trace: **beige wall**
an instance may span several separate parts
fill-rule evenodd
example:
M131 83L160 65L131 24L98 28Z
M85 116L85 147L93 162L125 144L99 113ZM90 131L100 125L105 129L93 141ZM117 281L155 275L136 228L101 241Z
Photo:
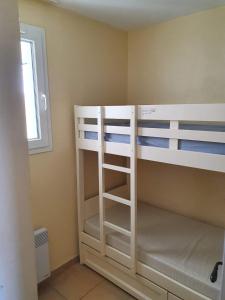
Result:
M220 8L180 18L143 29L129 32L128 39L128 103L142 104L200 103L215 102L225 102L225 41L224 37L225 19L225 7ZM139 165L139 195L142 200L149 201L156 205L210 222L225 226L224 214L225 210L225 175L193 169L141 161Z
M31 188L33 219L34 227L45 226L49 229L51 262L52 269L56 268L78 254L77 224L76 211L75 165L73 119L73 104L89 105L106 104L122 104L126 102L127 71L127 34L103 24L80 16L65 10L59 9L47 4L36 1L21 0L19 3L20 21L43 27L46 31L49 80L51 102L53 135L53 152L30 156ZM91 177L90 182L93 182L96 172L92 171L87 174ZM92 163L92 155L88 159ZM90 187L87 192L91 193Z
M128 102L145 104L156 103L190 103L221 102L225 102L225 87L224 83L225 73L225 41L224 37L225 17L225 7L215 9L185 17L178 18L171 21L163 23L140 30L129 32L128 43Z

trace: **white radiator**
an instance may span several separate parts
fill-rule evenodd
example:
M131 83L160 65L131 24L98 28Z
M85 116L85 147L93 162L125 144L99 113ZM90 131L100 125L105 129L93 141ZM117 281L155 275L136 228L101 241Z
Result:
M34 232L35 247L36 253L36 263L37 275L37 279L38 283L42 282L44 280L49 277L50 277L49 255L48 240L48 232L46 228L42 228L35 231Z

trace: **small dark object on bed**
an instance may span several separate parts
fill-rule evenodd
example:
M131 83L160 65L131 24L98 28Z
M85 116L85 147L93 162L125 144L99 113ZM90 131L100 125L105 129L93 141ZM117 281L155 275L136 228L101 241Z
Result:
M218 269L220 265L223 265L223 262L220 261L216 263L210 276L210 279L212 283L215 283L217 281L218 273Z

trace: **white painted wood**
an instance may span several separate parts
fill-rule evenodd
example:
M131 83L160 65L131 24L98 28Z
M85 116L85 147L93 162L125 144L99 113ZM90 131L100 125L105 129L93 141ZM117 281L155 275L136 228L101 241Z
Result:
M98 107L98 120L97 118L98 124L98 140L99 146L98 157L98 161L99 181L99 215L100 221L99 219L100 229L100 234L101 250L101 254L105 256L105 229L104 225L105 215L105 203L103 195L104 195L105 189L105 179L104 172L102 167L104 162L104 108L102 107Z
M79 118L97 118L98 114L98 106L77 106L77 112L76 116Z
M131 236L131 232L121 227L111 223L112 222L104 221L104 226L105 226L120 233L125 235L129 237Z
M130 200L125 199L121 197L107 193L103 193L103 197L110 200L115 201L121 204L123 204L128 206L132 205L131 204Z
M121 264L123 266L124 266L129 269L131 268L131 260L130 256L129 256L122 252L110 246L106 245L106 255L114 261L118 263L119 266Z
M139 127L138 130L138 134L139 136L168 138L171 139L182 139L187 140L200 141L220 143L225 143L225 132L207 131L194 130L174 129L170 129L148 128L143 128ZM104 132L106 133L119 134L126 134L126 135L130 134L130 128L128 127L116 126L104 126ZM97 132L97 125L79 124L79 130L86 131ZM172 121L175 122L177 121Z
M167 300L167 292L163 289L153 283L149 281L148 286L141 280L137 277L127 274L126 269L123 270L122 266L118 267L116 263L111 260L107 259L107 257L101 257L95 250L88 247L84 245L83 250L85 254L85 262L88 266L96 271L132 295L138 299L145 300Z
M225 104L203 104L199 105L180 105L138 106L139 118L144 119L153 119L173 121L181 120L188 121L203 121L224 122L225 125L224 110ZM171 151L171 149L154 148L139 145L138 148L137 158L162 162L215 171L225 172L225 157L221 155L179 150L176 152ZM163 137L176 140L181 139L212 142L225 143L225 132L215 132L188 130L170 129L146 128L138 128L138 135L148 136ZM104 142L104 149L105 153L131 157L130 144L109 142ZM98 151L98 142L93 140L79 139L79 148L87 150ZM120 126L110 126L108 131L119 133L120 131ZM114 107L112 115L116 113L122 107ZM121 132L123 133L128 131L128 128L123 128ZM87 109L89 114L92 111L89 106ZM130 106L125 106L124 109L128 111ZM175 140L175 146L170 148L176 149L177 142ZM96 108L93 116L97 117L96 112ZM122 112L123 118L126 113L127 112ZM107 131L107 126L105 126L103 130ZM108 107L107 111L110 111L111 107ZM86 109L83 106L83 112ZM126 115L129 116L130 112Z
M137 163L136 151L137 131L137 130L136 107L132 105L131 110L131 118L130 122L131 132L130 141L131 149L130 166L131 170L130 179L130 194L131 200L130 198L131 204L131 238L130 242L131 252L130 252L132 263L132 268L134 273L136 273L136 254L137 226L137 177L136 173Z
M173 121L171 120L178 121L195 121L199 122L202 121L221 122L225 122L225 103L219 104L180 104L174 105L176 104L170 105L138 105L138 120L162 120Z
M190 167L209 170L223 172L225 172L225 158L223 155L219 155L203 153L194 152L190 151L176 150L172 150L161 148L152 147L144 146L137 146L137 155L139 159L152 160L152 161L161 162L177 165Z
M89 124L79 124L78 130L79 129L81 131L87 131L96 132L98 131L98 127L97 125Z
M115 126L105 125L104 128L104 132L106 133L123 134L129 135L130 133L130 127L122 126ZM98 131L98 127L97 125L89 124L81 124L83 125L79 125L79 130L83 131L87 131L96 132Z
M138 135L149 136L164 137L170 139L170 148L168 149L151 147L136 145L137 125L136 127L135 107L130 106L120 107L98 107L98 114L88 107L88 115L93 117L98 118L98 125L91 125L91 127L81 124L80 131L92 130L98 133L99 141L85 140L82 135L77 140L78 148L91 150L99 152L99 169L107 168L117 171L125 171L130 173L131 181L130 188L131 196L130 200L120 197L114 195L104 191L104 181L103 174L100 176L102 184L99 184L99 188L102 193L102 197L101 218L100 222L102 227L106 226L112 229L131 236L131 255L130 257L111 247L105 244L101 233L101 241L97 240L82 232L81 237L82 242L101 252L104 255L93 268L98 268L105 262L109 263L121 271L138 280L138 276L145 277L147 281L146 284L152 281L159 285L164 287L173 295L177 295L178 299L191 300L208 300L210 299L198 293L157 271L137 261L136 256L136 160L137 158L173 164L216 171L225 172L225 157L220 155L178 150L178 139L184 139L224 143L225 134L222 132L209 132L203 131L181 130L178 127L179 121L200 121L225 122L225 113L224 115L225 104L198 105L138 106L138 115L140 119L167 120L170 122L170 129L148 128L138 128ZM105 220L104 211L104 198L106 198L127 205L131 206L131 230L130 232ZM122 167L104 164L103 153L108 153L130 157L131 161L130 169ZM131 134L131 144L104 142L104 132L108 131L110 133ZM103 111L107 112L107 118L127 119L131 120L131 127L113 126L104 126L103 121ZM81 113L81 121L85 113L85 108ZM85 257L85 250L81 250L81 256ZM224 299L224 291L222 291L220 300ZM133 286L129 291L133 292ZM127 268L122 271L125 265Z
M109 142L105 142L105 153L118 155L123 156L130 157L131 155L130 145L128 144L121 143Z
M105 246L106 254L107 256L122 265L126 267L126 268L130 268L131 266L131 261L130 256L129 256L122 252L108 245ZM97 250L99 253L101 248L99 240L83 232L81 235L81 240L83 244L87 245L96 250ZM81 253L83 254L82 250Z
M87 245L96 250L99 252L101 252L101 244L100 240L99 240L84 232L82 232L80 237L80 241L84 244ZM81 252L82 254L82 249Z
M81 254L81 233L83 232L84 228L84 219L85 215L84 204L85 199L84 190L84 157L83 150L80 150L79 145L79 139L80 135L79 130L79 123L77 122L83 122L83 119L78 118L77 115L78 106L74 107L75 124L75 128L76 146L76 171L77 177L76 175L77 189L77 198L78 218L78 222L79 242L79 249ZM83 263L82 255L80 255L81 259L81 263Z
M178 139L176 138L170 138L169 141L169 148L172 150L178 150ZM177 121L170 121L170 128L173 129L178 130L179 128L179 122Z
M182 299L187 300L213 300L183 285L160 272L138 261L137 264L137 273L136 277L139 275L145 278L150 282L153 282L158 285L162 286L173 294L176 295ZM106 246L106 249L110 248L110 251L106 250L108 258L109 257L107 261L115 266L120 270L122 270L121 265L123 265L129 268L129 256L109 246ZM100 252L100 241L84 233L82 235L82 242L87 245L90 245L90 247ZM128 268L126 273L131 275L129 276L135 276ZM117 265L115 262L115 260L119 262ZM104 260L104 257L101 258Z
M129 174L131 173L131 169L124 167L114 165L108 164L103 164L103 168L116 171L125 173Z
M149 160L167 163L177 165L208 170L221 172L225 173L225 157L222 155L204 153L198 152L179 150L176 151L163 148L158 148L146 146L137 145L137 158L140 159ZM129 145L110 142L105 142L105 153L118 155L130 157L130 149ZM95 151L99 149L96 141L89 140L85 141L80 140L79 145L80 149Z
M130 119L131 117L131 113L130 106L104 106L105 112L105 118L108 119Z
M130 133L130 127L122 126L113 126L107 125L104 127L105 133L109 133L118 134L130 135L131 131Z
M214 142L219 143L225 143L225 132L200 131L194 130L188 130L178 129L180 130L174 129L168 129L148 128L138 128L138 135L141 136L157 137L175 139L191 140L196 141Z
M93 151L98 151L99 147L99 145L98 141L94 140L83 139L79 139L77 140L79 149Z
M137 265L137 274L138 274L164 288L168 291L184 300L213 300L199 293L171 278L145 264L138 262Z
M151 120L184 121L192 121L201 122L205 121L212 122L225 122L224 118L225 112L225 103L220 103L218 104L183 104L161 105L138 105L138 115L137 119L142 120ZM112 119L130 119L131 115L130 116L129 106L105 106L105 118ZM97 118L98 106L79 106L77 117L84 118Z

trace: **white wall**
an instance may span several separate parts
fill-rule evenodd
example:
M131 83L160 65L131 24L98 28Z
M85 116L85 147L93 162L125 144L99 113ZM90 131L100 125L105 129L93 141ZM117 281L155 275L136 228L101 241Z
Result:
M25 132L24 107L21 89L21 77L19 59L19 38L17 8L16 0L0 1L0 240L0 300L33 300L37 299L37 294L35 280L34 251L33 247L30 211L28 201L28 167L26 143Z

